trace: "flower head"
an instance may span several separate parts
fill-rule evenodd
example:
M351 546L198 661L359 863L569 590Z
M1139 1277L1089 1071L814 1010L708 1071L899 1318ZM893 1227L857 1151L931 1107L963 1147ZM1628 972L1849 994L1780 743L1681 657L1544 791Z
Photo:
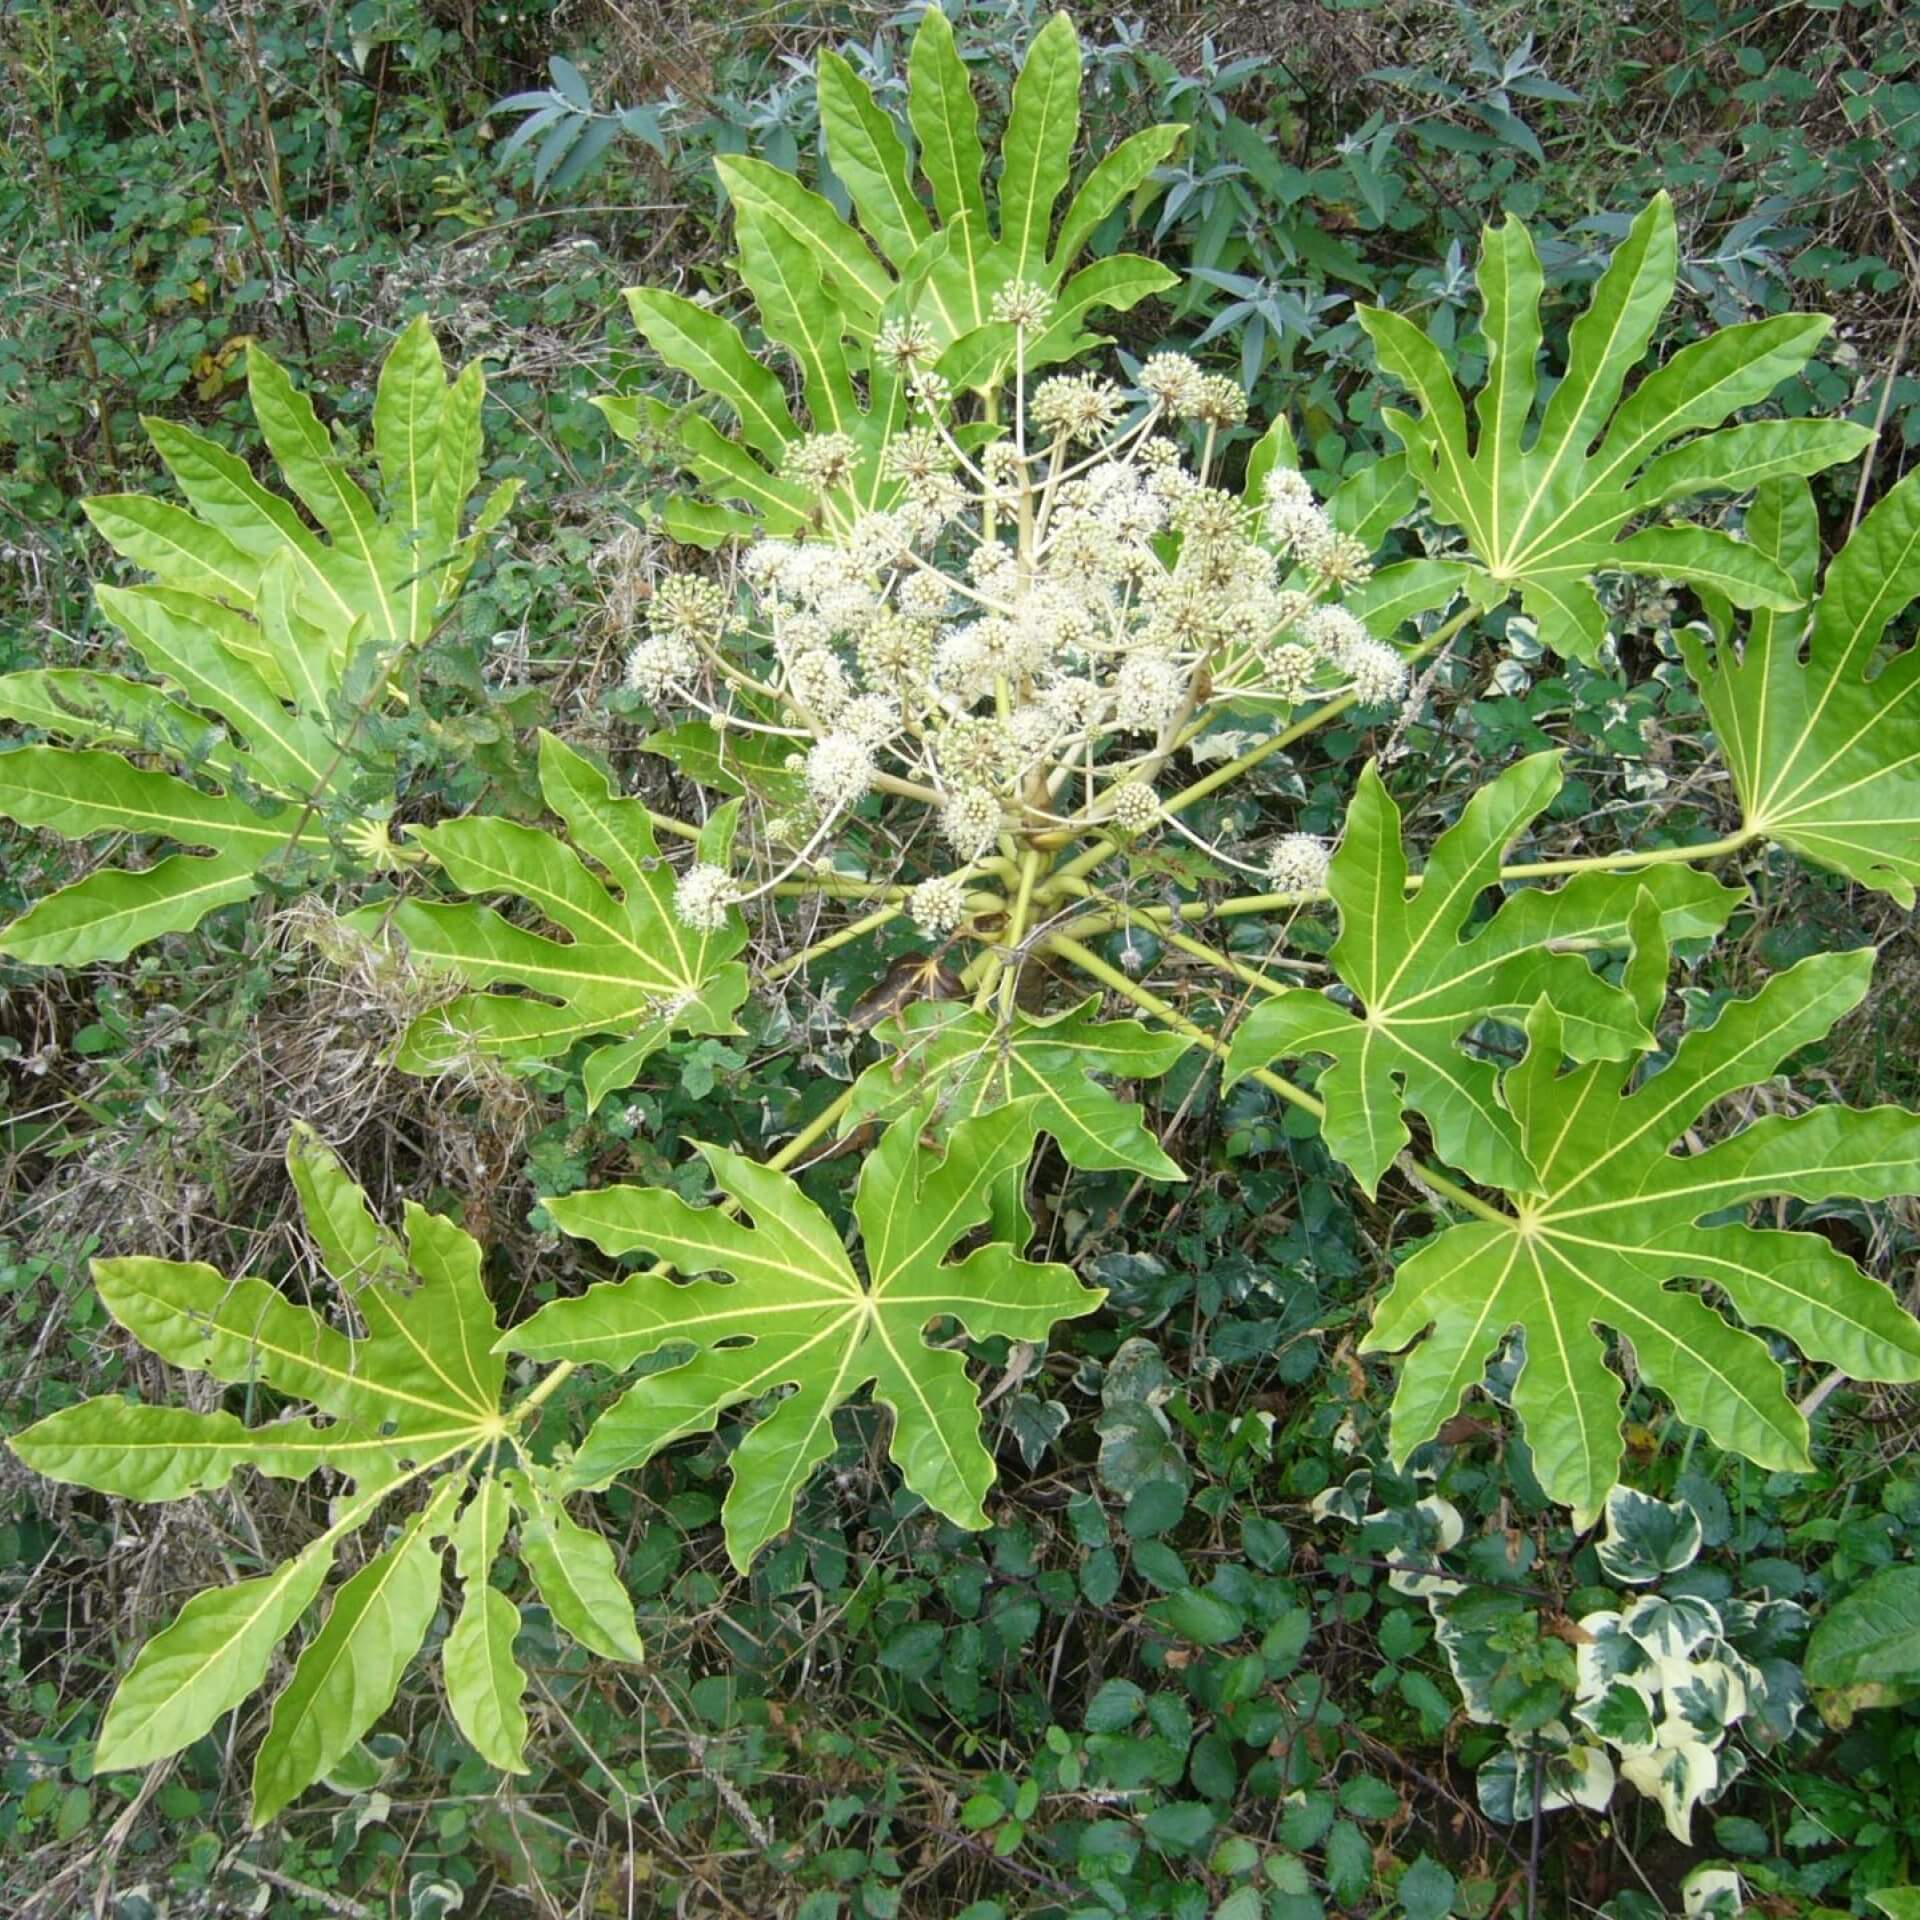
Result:
M1051 321L1055 305L1054 296L1045 288L1029 281L1015 280L1000 289L991 302L991 318L997 323L1011 326L1020 331L1033 334L1043 331Z
M866 743L851 732L837 732L820 739L807 756L805 778L809 795L823 811L836 811L852 806L871 789L875 769Z
M1145 831L1160 818L1160 803L1152 787L1143 781L1129 780L1109 789L1106 796L1109 821L1122 832L1129 834Z
M962 859L970 862L984 855L995 842L1001 822L1000 803L993 793L983 788L969 787L952 793L942 808L941 829L950 846Z
M1329 851L1320 840L1302 833L1286 835L1269 854L1267 873L1276 891L1286 893L1320 891L1325 885L1330 859Z
M1351 648L1343 664L1357 699L1362 705L1396 704L1404 698L1408 684L1407 668L1401 657L1391 646L1370 639Z
M698 864L679 879L674 898L674 911L681 922L696 933L715 933L725 926L729 908L738 896L733 877L723 868L709 864Z
M927 938L941 938L954 931L966 917L966 888L960 875L938 875L919 883L908 896L908 911L917 929Z

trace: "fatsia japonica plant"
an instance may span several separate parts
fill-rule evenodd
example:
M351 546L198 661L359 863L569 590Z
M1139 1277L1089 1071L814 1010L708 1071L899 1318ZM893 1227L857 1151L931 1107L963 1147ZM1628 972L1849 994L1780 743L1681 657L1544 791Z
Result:
M231 1419L90 1401L17 1442L42 1470L130 1496L178 1497L250 1460L272 1472L366 1460L324 1534L253 1599L197 1601L135 1666L105 1749L128 1765L162 1751L145 1698L245 1617L179 1723L204 1726L251 1691L373 1493L421 1483L395 1544L341 1589L268 1729L260 1807L279 1806L377 1715L432 1611L442 1539L480 1590L510 1513L554 1617L589 1646L630 1657L602 1562L563 1508L694 1434L733 1435L724 1530L737 1567L785 1529L849 1402L877 1403L906 1492L958 1525L982 1527L995 1472L968 1344L1030 1342L1103 1302L1063 1264L1030 1260L1034 1162L1176 1183L1187 1169L1127 1089L1204 1061L1288 1107L1365 1194L1399 1196L1366 1351L1399 1354L1391 1449L1403 1466L1500 1365L1542 1486L1592 1525L1621 1477L1623 1384L1631 1378L1726 1448L1771 1468L1806 1466L1810 1432L1783 1373L1783 1344L1864 1380L1920 1380L1920 1326L1808 1217L1820 1203L1920 1192L1920 1115L1757 1095L1869 991L1871 951L1816 955L1688 1023L1672 992L1674 947L1699 955L1747 904L1742 862L1797 855L1912 904L1920 794L1915 649L1887 656L1886 631L1920 589L1920 477L1891 489L1825 568L1809 477L1864 448L1862 428L1761 412L1827 326L1793 315L1717 332L1647 367L1680 244L1664 198L1633 223L1549 368L1535 245L1515 220L1486 235L1474 421L1439 346L1399 313L1364 313L1381 369L1420 409L1382 414L1398 445L1317 492L1284 420L1251 424L1242 387L1172 349L1126 354L1089 328L1173 284L1159 264L1111 250L1182 130L1138 134L1073 182L1081 62L1064 14L1035 36L993 164L949 24L932 8L915 35L903 122L831 53L819 75L828 162L853 212L755 160L725 159L744 300L636 290L632 315L679 394L606 398L616 431L670 449L686 477L661 514L684 559L655 580L625 665L633 738L701 798L667 814L557 735L537 747L550 828L478 815L413 828L345 924L451 991L398 1038L403 1069L577 1069L590 1108L638 1079L671 1036L739 1033L743 1008L859 948L883 980L876 1007L813 1006L879 1046L766 1163L715 1140L667 1186L613 1185L548 1201L555 1226L640 1271L608 1276L496 1334L470 1254L415 1217L420 1293L378 1279L403 1259L334 1189L313 1225L364 1333L341 1333L258 1282L139 1261L100 1269L115 1317L167 1357L329 1414L243 1434ZM1614 639L1597 581L1650 573L1693 595L1701 619L1681 638L1741 819L1718 839L1563 854L1565 753L1549 749L1492 772L1435 835L1395 799L1439 672L1513 596L1553 651L1598 662ZM294 663L275 605L318 619L288 545L318 544L305 523L182 478L252 571L246 593L167 575L149 598L186 595L284 719ZM454 1709L482 1754L511 1765L522 1738L503 1597L447 1638ZM420 1379L410 1328L439 1291L474 1332L461 1411ZM788 1175L834 1133L868 1143L845 1224ZM565 1454L529 1451L523 1417L572 1372L630 1378L606 1404L572 1392ZM377 1608L384 1663L364 1689L321 1679ZM1336 846L1303 828L1309 755L1323 793L1354 763ZM359 520L295 460L289 478L338 548ZM110 740L148 750L171 709L149 688ZM557 1364L503 1411L498 1351ZM554 1600L547 1580L591 1557L594 1603ZM30 718L47 725L76 702L48 687ZM354 1344L351 1390L319 1360ZM119 1442L170 1434L156 1466Z
M0 754L0 815L73 838L128 836L181 848L140 867L103 866L41 901L0 932L0 954L42 966L120 958L161 935L188 930L218 907L248 899L272 878L296 885L342 860L363 873L390 858L396 769L362 738L367 714L405 696L403 683L516 492L505 482L468 523L467 505L480 480L485 373L477 362L449 381L427 322L417 319L397 339L381 372L372 423L384 500L376 508L317 415L312 401L257 344L247 352L248 388L255 419L294 499L260 485L245 461L187 427L149 420L148 435L187 505L135 493L84 501L91 522L118 554L153 576L145 585L97 588L98 605L153 679L83 668L32 669L0 676L0 716L70 742L15 745Z

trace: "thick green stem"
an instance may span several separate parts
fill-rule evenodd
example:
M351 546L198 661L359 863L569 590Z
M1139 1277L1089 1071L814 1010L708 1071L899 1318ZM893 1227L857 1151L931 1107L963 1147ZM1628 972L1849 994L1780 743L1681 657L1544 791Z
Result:
M849 1086L840 1096L804 1127L782 1148L764 1163L772 1170L783 1171L802 1157L810 1147L829 1132L852 1104L855 1087Z
M1069 937L1057 934L1049 937L1048 948L1170 1028L1189 1037L1215 1055L1223 1058L1229 1051L1227 1043L1189 1019ZM1422 1188L1484 1220L1503 1227L1511 1226L1510 1218L1443 1175L1404 1154L1399 1163ZM1326 1108L1317 1098L1264 1067L1247 1075L1288 1103L1322 1121Z
M1029 848L1022 857L1015 900L1006 938L1006 946L1012 957L1001 969L1001 1013L1003 1020L1011 1020L1019 978L1019 947L1026 934L1032 905L1034 886L1042 856L1038 849Z
M1151 925L1158 932L1174 920L1195 921L1288 911L1330 899L1327 889L1310 889L1180 903L1177 907L1157 905L1120 909L1072 923L1064 930L1072 937L1115 930L1128 921ZM1631 872L1660 865L1720 859L1737 853L1761 837L1749 828L1709 842L1506 865L1498 871L1501 882L1563 877L1598 871ZM1044 898L1051 888L1057 896L1100 898L1096 889L1064 867L1039 889ZM1406 886L1412 892L1424 885L1424 873L1408 875Z
M767 982L778 981L797 971L813 960L840 948L899 917L904 910L903 904L894 903L880 908L851 922L834 933L766 969L760 977Z

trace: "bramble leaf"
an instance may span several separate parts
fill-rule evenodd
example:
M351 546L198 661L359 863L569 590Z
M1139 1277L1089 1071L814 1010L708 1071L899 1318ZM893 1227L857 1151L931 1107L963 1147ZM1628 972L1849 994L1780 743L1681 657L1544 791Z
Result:
M1867 1381L1920 1379L1920 1325L1827 1239L1815 1233L1702 1222L1766 1197L1879 1199L1920 1190L1920 1117L1891 1105L1863 1111L1834 1106L1760 1118L1709 1145L1671 1151L1725 1097L1758 1084L1863 998L1872 972L1872 950L1811 956L1681 1040L1666 1063L1634 1086L1635 1062L1601 1061L1562 1072L1563 1022L1543 998L1528 1017L1529 1050L1502 1086L1534 1178L1512 1189L1509 1213L1453 1226L1402 1261L1364 1344L1370 1351L1408 1348L1393 1409L1393 1453L1400 1462L1450 1417L1510 1328L1522 1331L1525 1356L1513 1397L1543 1486L1585 1521L1600 1512L1621 1463L1620 1384L1609 1370L1602 1327L1630 1342L1638 1374L1721 1447L1774 1469L1807 1467L1807 1425L1765 1344L1677 1281L1709 1283L1744 1322L1786 1335L1807 1355ZM1667 947L1650 894L1634 910L1630 988L1651 1019L1665 990Z
M1909 475L1875 505L1831 562L1810 613L1754 614L1738 655L1725 635L1711 651L1691 633L1680 638L1752 832L1913 907L1920 861L1920 647L1908 647L1883 660L1879 650L1888 625L1920 595L1920 475ZM1812 497L1804 483L1782 482L1761 489L1747 517L1747 537L1794 579L1798 600L1812 599L1821 541Z
M919 1143L918 1115L891 1126L864 1161L855 1203L867 1270L863 1282L830 1222L792 1180L714 1144L701 1147L722 1191L752 1218L747 1225L723 1208L695 1208L668 1190L622 1186L548 1200L555 1223L613 1255L650 1251L687 1279L645 1272L548 1305L504 1338L512 1351L620 1369L667 1349L692 1347L692 1357L647 1376L603 1413L584 1437L565 1476L570 1488L602 1487L684 1436L713 1430L727 1407L791 1388L735 1449L723 1517L729 1553L738 1568L790 1524L796 1494L834 1446L833 1413L867 1385L894 1416L890 1451L908 1487L953 1522L980 1528L995 1466L979 1437L980 1411L962 1352L926 1339L931 1321L956 1320L970 1336L1041 1340L1056 1321L1090 1312L1105 1294L1082 1286L1065 1267L1027 1262L1010 1245L992 1240L950 1265L947 1251L988 1218L995 1181L1027 1160L1035 1131L1032 1103L1021 1101L959 1123L942 1156ZM692 1276L729 1274L726 1284Z
M476 1243L451 1221L409 1205L404 1238L379 1224L337 1158L304 1128L293 1133L287 1158L310 1236L357 1330L351 1335L258 1277L230 1281L208 1266L141 1257L95 1262L95 1280L111 1317L161 1359L280 1402L312 1406L249 1427L225 1409L197 1412L100 1396L53 1414L8 1442L24 1463L51 1478L124 1497L166 1501L225 1485L238 1466L292 1479L326 1468L353 1483L332 1505L325 1530L275 1570L194 1596L142 1650L118 1686L101 1729L94 1762L104 1772L144 1766L187 1747L261 1686L274 1651L320 1593L338 1546L404 1490L424 1482L428 1497L401 1520L400 1537L341 1585L277 1701L255 1764L253 1819L262 1823L329 1771L383 1713L440 1605L443 1542L452 1541L465 1599L442 1651L449 1700L461 1728L486 1760L509 1771L524 1767L523 1677L511 1657L519 1612L487 1579L505 1541L510 1505L522 1513L522 1551L547 1592L556 1538L591 1606L551 1606L560 1627L611 1658L639 1659L629 1605L622 1630L611 1556L525 1474L495 1465L518 1422L500 1406L506 1371Z
M647 1057L673 1033L720 1034L736 1031L731 1017L748 990L745 969L736 959L747 939L737 912L717 933L692 932L673 913L674 873L660 854L645 804L615 795L607 776L550 734L541 734L539 775L546 800L568 827L569 840L490 815L448 821L413 835L463 892L519 896L568 937L564 940L516 924L491 907L403 899L346 915L345 925L369 939L398 937L415 966L451 974L475 990L415 1018L400 1042L396 1063L411 1073L443 1072L469 1049L515 1061L547 1060L589 1036L615 1035L618 1041L589 1054L585 1071L590 1102L632 1082ZM717 811L703 836L699 857L723 865L737 807Z
M1489 1185L1520 1186L1530 1177L1527 1153L1490 1059L1464 1051L1462 1042L1488 1020L1518 1026L1540 995L1553 1000L1569 1052L1581 1059L1627 1058L1652 1038L1627 997L1592 971L1586 951L1625 944L1630 913L1642 890L1652 890L1669 938L1715 933L1742 896L1702 873L1676 864L1635 876L1588 873L1557 889L1518 887L1484 923L1472 925L1477 902L1499 879L1503 851L1551 802L1562 781L1557 754L1531 756L1473 795L1459 822L1439 838L1423 874L1409 875L1398 809L1371 763L1361 776L1326 882L1340 913L1340 934L1328 956L1354 1007L1307 988L1286 989L1256 1007L1235 1033L1226 1064L1228 1085L1276 1059L1323 1055L1334 1063L1319 1079L1324 1139L1370 1194L1410 1137L1400 1111L1421 1113L1442 1158Z
M1690 524L1663 524L1627 534L1629 522L1709 491L1743 491L1770 477L1814 473L1856 454L1872 435L1850 422L1794 420L1723 426L1737 410L1757 405L1805 362L1832 323L1822 316L1788 314L1726 328L1675 352L1621 403L1625 382L1644 356L1674 290L1678 246L1671 200L1661 192L1632 224L1571 330L1567 368L1539 408L1542 271L1531 238L1517 217L1485 232L1478 275L1488 372L1475 400L1476 432L1470 445L1465 403L1439 347L1402 315L1377 307L1359 310L1384 371L1420 401L1420 415L1384 410L1436 515L1463 533L1474 558L1492 579L1517 592L1547 647L1591 662L1606 636L1606 619L1589 581L1596 572L1625 571L1684 581L1744 607L1783 609L1799 604L1798 589L1774 557L1726 534Z

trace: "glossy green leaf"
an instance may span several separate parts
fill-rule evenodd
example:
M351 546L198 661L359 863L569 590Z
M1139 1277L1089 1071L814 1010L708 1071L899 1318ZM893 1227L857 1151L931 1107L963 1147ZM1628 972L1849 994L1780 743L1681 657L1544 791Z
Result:
M1029 370L1074 357L1098 341L1084 329L1092 314L1124 310L1176 283L1160 263L1122 254L1073 270L1097 226L1141 190L1185 130L1172 124L1147 129L1123 142L1092 169L1052 236L1054 216L1069 179L1079 120L1081 66L1077 35L1064 12L1036 33L1015 86L998 179L998 236L986 186L987 163L969 77L941 10L926 10L914 35L907 111L933 210L916 193L900 128L850 63L830 49L819 58L819 97L828 161L852 204L858 226L841 216L827 199L764 161L729 154L715 164L735 210L741 269L767 339L795 362L809 432L847 432L863 452L852 488L862 506L885 508L900 490L879 459L902 402L898 366L872 349L883 325L911 323L928 334L941 371L958 387L984 389L1004 381L1014 364L1012 331L992 323L994 296L1015 279L1037 282L1059 297L1055 322L1025 353ZM628 294L637 326L657 353L731 414L738 439L709 419L702 402L681 411L611 395L601 403L618 430L631 434L643 416L674 440L707 496L696 508L671 496L661 510L675 536L705 546L741 532L740 511L776 537L805 533L819 504L777 473L787 445L802 434L779 380L722 314L671 293L638 289Z
M511 1656L519 1615L509 1596L489 1585L515 1504L523 1511L522 1549L562 1630L615 1657L638 1658L629 1603L621 1633L618 1579L607 1547L492 1466L516 1419L501 1409L506 1367L475 1241L450 1221L410 1205L403 1236L381 1225L337 1158L307 1131L295 1129L287 1164L324 1275L354 1332L257 1277L229 1279L207 1265L137 1257L95 1262L94 1277L108 1314L147 1349L171 1364L309 1408L250 1425L222 1406L199 1412L102 1396L62 1410L11 1438L12 1451L38 1473L120 1497L167 1501L226 1485L238 1467L296 1480L323 1468L352 1484L334 1496L323 1531L276 1569L197 1595L142 1650L117 1688L103 1725L95 1764L104 1771L143 1766L186 1748L262 1685L274 1652L320 1593L338 1546L405 1490L424 1484L428 1497L400 1510L400 1536L341 1585L277 1701L255 1768L254 1820L262 1822L334 1767L381 1715L440 1604L443 1541L451 1539L464 1598L442 1651L450 1705L464 1733L490 1763L514 1771L525 1767L524 1677ZM554 1600L562 1586L585 1600Z
M401 1677L423 1641L439 1600L441 1561L437 1540L460 1483L449 1477L428 1507L407 1524L398 1543L372 1560L336 1591L324 1624L304 1648L286 1688L276 1697L267 1733L256 1756L252 1780L252 1813L255 1826L263 1825L340 1760L391 1705Z
M661 856L644 803L615 795L607 776L548 733L540 742L541 791L568 829L568 840L490 815L448 821L413 836L463 892L516 896L567 938L531 930L487 906L403 900L351 914L345 924L369 939L397 939L417 968L451 975L474 990L417 1017L401 1041L396 1062L410 1073L443 1072L471 1050L509 1060L547 1060L588 1036L618 1036L619 1050L605 1047L586 1065L594 1099L632 1080L648 1053L675 1032L727 1033L748 986L745 969L736 959L746 942L738 914L719 932L700 934L686 928L673 911L674 873ZM716 814L700 857L723 863L735 809Z
M1085 1170L1131 1169L1164 1181L1186 1177L1143 1125L1141 1105L1120 1101L1098 1079L1158 1079L1189 1047L1184 1037L1129 1021L1099 1021L1091 998L1077 1007L1047 1017L1016 1013L1011 1028L1003 1030L992 1016L949 1003L913 1002L875 1032L891 1053L861 1075L841 1128L843 1134L874 1118L888 1122L931 1104L932 1126L942 1128L1012 1101L1030 1100L1033 1124L1053 1137L1070 1165Z
M855 1205L867 1271L863 1282L830 1222L790 1179L716 1145L701 1148L723 1193L752 1217L748 1225L721 1208L696 1208L666 1190L623 1186L548 1201L555 1223L614 1254L650 1251L687 1279L642 1273L543 1308L505 1340L514 1351L620 1369L667 1348L692 1348L692 1357L648 1375L599 1416L579 1446L566 1476L572 1487L601 1487L682 1437L713 1430L725 1409L791 1387L731 1454L732 1483L722 1512L730 1556L740 1568L790 1523L796 1494L834 1446L833 1412L867 1385L892 1414L891 1454L910 1489L955 1523L980 1528L995 1464L980 1441L980 1412L962 1352L926 1341L932 1320L955 1319L971 1336L1042 1340L1055 1322L1091 1311L1103 1297L1060 1266L1032 1264L996 1240L949 1265L947 1251L988 1217L994 1183L1029 1157L1035 1122L1030 1102L1015 1103L958 1124L943 1156L918 1144L918 1115L890 1127L864 1160Z
M367 753L344 689L357 657L369 652L386 675L428 637L473 562L486 512L464 538L459 525L478 474L483 377L475 366L450 384L424 320L403 332L381 374L374 433L387 496L384 518L346 472L307 401L257 349L250 363L256 416L294 491L335 538L316 533L294 505L257 483L245 461L183 428L150 421L148 431L188 505L121 495L86 502L96 526L124 555L158 576L151 586L97 589L99 604L154 680L63 670L0 675L0 715L74 744L22 744L0 753L0 816L74 837L133 835L183 848L132 868L102 868L32 906L0 934L0 952L35 965L72 965L119 959L159 935L188 930L214 908L250 898L268 878L296 879L345 843L349 858L365 857L379 821L358 819L335 791L345 775L362 773ZM163 758L175 773L130 764L109 749Z
M1081 68L1078 40L1070 16L1059 11L1034 36L1013 91L1012 106L1002 143L1003 167L999 184L1001 245L1008 255L1012 278L1032 278L1048 252L1053 207L1068 181L1073 148L1078 134Z
M531 1468L524 1472L511 1469L504 1477L520 1517L519 1536L521 1549L540 1594L554 1620L573 1640L608 1658L638 1664L645 1653L636 1630L633 1603L619 1577L611 1549L602 1535L576 1524L565 1511L560 1492L543 1469Z
M1865 1380L1920 1379L1920 1325L1824 1236L1709 1219L1761 1199L1883 1198L1920 1191L1920 1117L1892 1106L1859 1111L1831 1105L1708 1131L1709 1144L1673 1151L1726 1098L1760 1082L1862 1000L1872 974L1871 950L1809 957L1680 1042L1666 1064L1636 1083L1634 1062L1600 1061L1562 1073L1563 1022L1544 999L1528 1018L1529 1052L1505 1077L1503 1092L1535 1177L1512 1192L1510 1213L1455 1225L1402 1261L1364 1344L1375 1351L1408 1347L1391 1421L1396 1461L1439 1430L1512 1328L1524 1333L1524 1361L1513 1396L1542 1485L1585 1521L1599 1512L1620 1469L1620 1384L1609 1368L1602 1328L1630 1342L1638 1375L1719 1446L1772 1468L1807 1467L1807 1428L1766 1345L1679 1281L1708 1283L1744 1323L1783 1334L1809 1356ZM1647 895L1635 909L1630 984L1643 1009L1656 1010L1667 972L1659 906Z
M1622 1059L1651 1041L1629 998L1592 970L1586 951L1625 945L1630 913L1642 892L1650 889L1670 937L1710 934L1722 926L1742 895L1683 865L1658 867L1638 876L1583 875L1561 888L1516 888L1490 918L1475 924L1476 905L1499 878L1504 853L1551 802L1562 781L1558 755L1541 753L1515 766L1472 796L1459 822L1440 837L1415 886L1403 845L1400 812L1371 764L1363 771L1327 881L1340 915L1340 934L1328 957L1353 1006L1306 988L1287 989L1255 1007L1235 1033L1227 1061L1228 1084L1280 1058L1325 1057L1333 1063L1318 1081L1327 1144L1370 1193L1409 1139L1403 1108L1425 1118L1440 1157L1486 1183L1525 1185L1531 1168L1519 1126L1503 1100L1493 1059L1462 1045L1488 1020L1517 1027L1543 993L1555 1004L1568 1052L1581 1059Z
M1755 614L1737 653L1730 635L1712 648L1689 634L1683 642L1750 831L1912 907L1920 865L1920 648L1908 646L1884 658L1880 649L1889 625L1920 595L1920 475L1908 475L1869 512L1831 563L1809 614ZM1812 599L1820 529L1805 483L1783 482L1764 487L1748 517L1748 537L1794 579L1798 596Z
M488 1585L488 1574L502 1547L510 1512L510 1494L501 1480L489 1474L479 1484L452 1537L463 1593L462 1606L441 1652L449 1706L463 1733L485 1760L507 1772L524 1772L528 1725L522 1702L528 1678L513 1660L513 1645L520 1623L518 1610L505 1593Z
M1820 316L1784 315L1727 328L1677 351L1620 403L1625 383L1644 357L1676 283L1677 241L1671 202L1663 192L1635 220L1572 328L1566 370L1539 407L1542 271L1529 234L1515 217L1485 232L1478 277L1488 369L1474 403L1475 430L1470 439L1465 402L1438 346L1403 316L1375 307L1359 311L1385 372L1414 395L1421 413L1384 412L1436 514L1463 533L1475 560L1535 617L1542 641L1561 654L1592 661L1606 636L1606 620L1589 581L1598 572L1625 571L1678 580L1722 595L1741 607L1786 609L1801 603L1793 581L1769 554L1722 533L1689 524L1627 531L1633 521L1678 500L1749 486L1770 475L1812 473L1858 452L1870 435L1850 423L1794 421L1718 429L1738 410L1758 404L1806 361L1831 324Z

